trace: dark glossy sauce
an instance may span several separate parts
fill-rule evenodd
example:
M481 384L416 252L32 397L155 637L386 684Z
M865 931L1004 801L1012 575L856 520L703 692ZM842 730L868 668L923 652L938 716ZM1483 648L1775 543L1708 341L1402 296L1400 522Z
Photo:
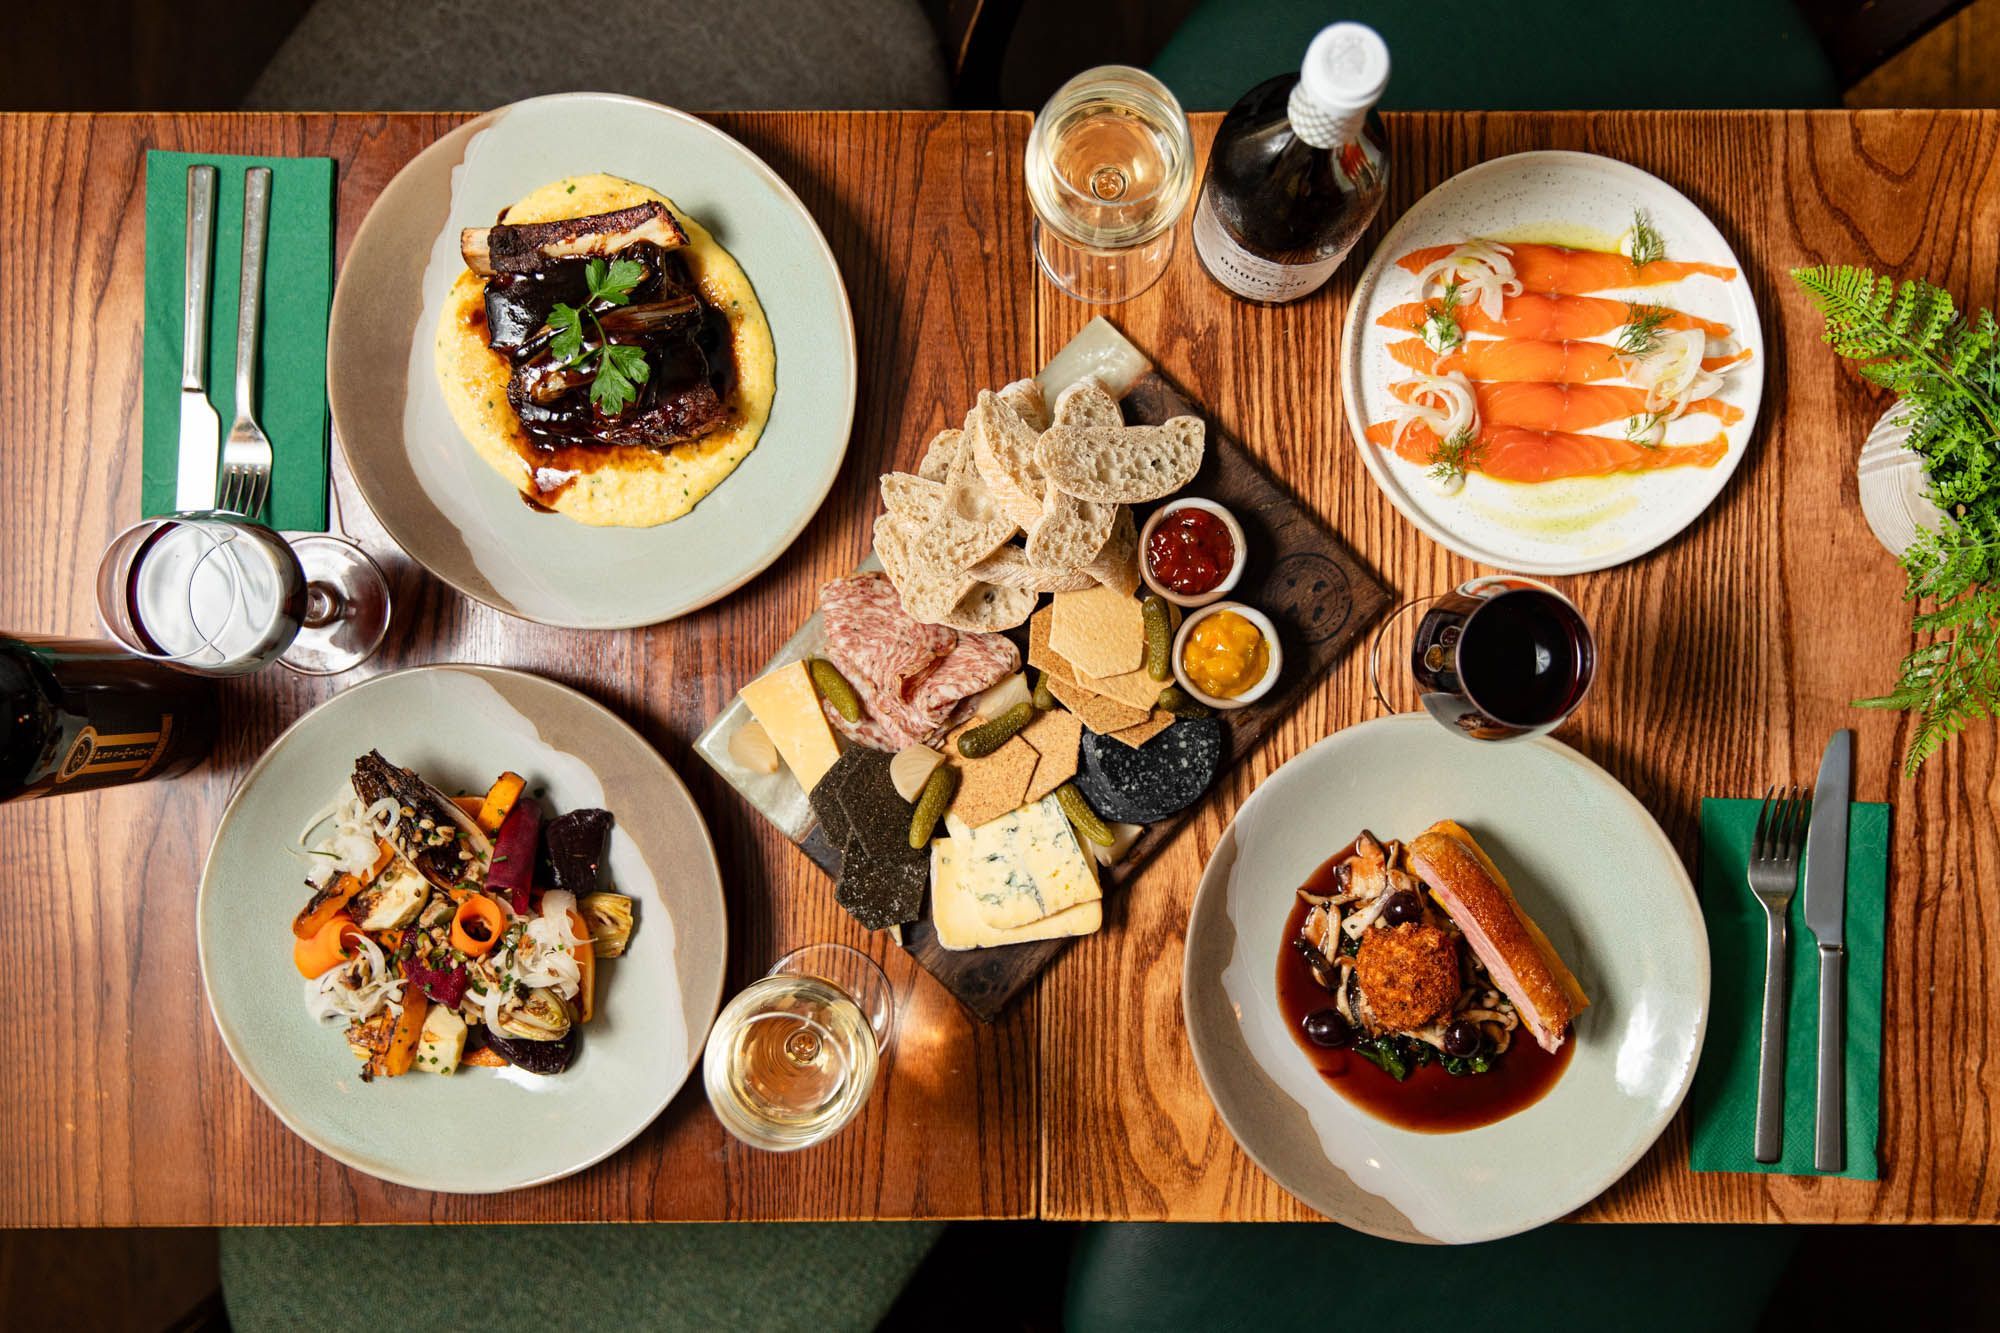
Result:
M1436 1062L1412 1070L1402 1083L1353 1051L1319 1048L1306 1039L1302 1026L1308 1013L1333 1005L1333 997L1314 980L1308 963L1290 943L1302 928L1309 904L1297 898L1288 917L1279 951L1276 982L1279 1007L1297 1044L1328 1084L1370 1114L1407 1130L1432 1133L1460 1132L1493 1123L1527 1108L1545 1096L1566 1069L1576 1045L1573 1036L1553 1055L1543 1051L1522 1026L1506 1051L1484 1075L1452 1075ZM1323 863L1304 887L1309 893L1332 895L1332 871L1352 855L1351 845Z

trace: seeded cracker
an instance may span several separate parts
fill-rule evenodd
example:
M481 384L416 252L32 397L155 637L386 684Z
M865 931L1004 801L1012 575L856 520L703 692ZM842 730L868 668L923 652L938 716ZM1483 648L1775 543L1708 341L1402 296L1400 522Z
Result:
M1130 728L1111 733L1112 737L1134 748L1138 748L1171 726L1175 715L1156 708L1147 721Z
M1020 734L1020 738L1036 750L1040 758L1023 800L1024 804L1040 800L1075 775L1078 765L1079 747L1083 725L1081 719L1063 708L1038 714Z
M976 724L969 722L949 733L944 748L948 762L960 768L961 784L949 812L965 824L975 828L1020 807L1039 762L1039 753L1017 734L990 755L975 759L966 758L957 751L957 738ZM904 824L907 833L908 817L906 812Z
M1093 732L1102 734L1120 731L1146 722L1149 712L1091 692L1081 686L1072 678L1051 672L1049 682L1051 692Z
M850 746L814 787L809 799L829 839L842 848L843 861L835 900L867 929L876 930L919 918L928 881L929 854L908 848L910 805L896 793L890 773L891 755L859 746Z

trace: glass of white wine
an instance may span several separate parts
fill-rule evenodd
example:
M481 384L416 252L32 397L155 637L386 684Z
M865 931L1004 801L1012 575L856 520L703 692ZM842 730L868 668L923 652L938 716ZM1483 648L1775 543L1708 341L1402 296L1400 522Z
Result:
M893 1034L894 995L881 969L869 957L845 945L825 944L806 947L781 957L768 974L731 999L712 1027L704 1053L704 1081L711 1104L723 1126L744 1143L769 1151L794 1151L822 1142L843 1128L866 1102Z
M1193 148L1186 114L1170 90L1153 76L1130 66L1110 65L1090 69L1069 80L1049 100L1034 122L1026 152L1026 182L1034 213L1034 243L1039 264L1056 286L1081 301L1100 304L1126 301L1148 289L1164 271L1174 249L1176 225L1189 200L1193 179Z

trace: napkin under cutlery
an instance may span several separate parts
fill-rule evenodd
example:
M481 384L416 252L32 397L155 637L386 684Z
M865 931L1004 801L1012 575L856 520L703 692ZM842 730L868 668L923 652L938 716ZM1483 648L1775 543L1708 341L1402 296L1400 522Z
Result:
M258 415L273 444L274 462L266 519L278 530L323 531L327 528L328 412L325 386L328 325L333 283L334 166L332 160L150 151L146 163L145 297L142 516L164 514L175 510L186 225L186 174L190 164L209 163L218 169L213 272L210 289L208 393L225 426L234 417L234 376L245 168L264 165L273 171L266 257Z
M1789 914L1790 935L1784 1149L1778 1163L1758 1163L1753 1148L1766 916L1744 884L1749 849L1761 802L1754 799L1707 799L1702 802L1699 894L1709 937L1712 970L1711 1009L1701 1061L1690 1097L1691 1170L1717 1172L1772 1172L1791 1175L1835 1174L1868 1181L1880 1178L1877 1158L1885 911L1890 814L1886 803L1852 803L1848 839L1846 926L1846 1169L1834 1174L1814 1170L1818 978L1819 955L1805 926L1801 898L1795 895Z

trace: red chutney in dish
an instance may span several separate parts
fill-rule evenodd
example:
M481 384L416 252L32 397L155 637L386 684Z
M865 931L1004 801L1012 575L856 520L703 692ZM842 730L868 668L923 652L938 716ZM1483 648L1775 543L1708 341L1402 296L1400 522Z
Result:
M1197 596L1217 588L1233 566L1237 555L1234 541L1222 519L1205 509L1186 506L1170 510L1154 529L1147 542L1146 557L1149 571L1160 584L1184 596Z
M1569 1064L1576 1045L1573 1033L1554 1054L1543 1051L1522 1026L1488 1074L1453 1075L1437 1062L1414 1068L1401 1083L1354 1050L1320 1048L1305 1037L1305 1017L1334 1003L1330 994L1314 980L1309 963L1289 942L1299 936L1310 904L1297 897L1287 920L1279 952L1276 982L1279 1008L1296 1043L1325 1081L1361 1109L1398 1127L1417 1132L1442 1133L1465 1131L1500 1121L1538 1102L1551 1090ZM1334 894L1333 869L1353 855L1351 846L1323 863L1304 887L1306 891L1326 897Z

